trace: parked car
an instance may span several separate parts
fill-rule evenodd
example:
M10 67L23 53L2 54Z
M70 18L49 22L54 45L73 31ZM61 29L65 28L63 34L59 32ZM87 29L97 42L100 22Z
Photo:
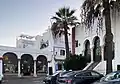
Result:
M98 81L92 84L120 84L120 71L116 71L111 73L110 73L103 77Z
M82 71L75 71L65 74L58 78L56 82L58 83L56 84L90 84L98 80L103 77L103 75L95 71L88 70L84 70Z
M57 78L65 74L71 72L69 71L57 71L56 73L52 75L49 75L42 81L46 84L56 84L56 82Z

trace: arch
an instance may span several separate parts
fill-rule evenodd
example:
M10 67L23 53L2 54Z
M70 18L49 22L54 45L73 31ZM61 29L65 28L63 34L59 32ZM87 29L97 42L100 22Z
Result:
M38 62L36 64L37 68L36 66L37 70L37 73L42 72L46 72L47 70L48 65L46 56L42 55L39 55L37 58L36 62Z
M88 40L86 40L84 46L85 48L84 55L86 58L88 63L89 62L91 61L91 54L90 45L90 41Z
M96 61L101 61L101 52L100 39L97 35L95 38L94 36L94 42L93 55L93 60Z
M88 41L91 42L87 39L85 39L83 45L83 50L85 50L85 46Z
M96 39L100 39L100 37L99 36L95 36L92 41L92 45L94 45L94 44L96 40Z
M3 72L6 73L7 72L12 73L16 73L17 71L18 62L17 58L18 58L16 54L12 52L7 52L3 54Z
M25 75L31 75L29 74L33 73L34 61L32 60L34 60L32 55L28 54L23 54L21 57L21 73L23 73Z

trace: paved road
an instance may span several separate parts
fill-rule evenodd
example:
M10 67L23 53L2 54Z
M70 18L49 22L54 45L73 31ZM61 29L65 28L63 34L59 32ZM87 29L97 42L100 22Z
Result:
M16 76L8 75L10 76L5 76L5 78L2 84L43 84L42 80L43 80L45 76L39 76L35 78L31 76L32 77L28 76L20 78L19 78Z

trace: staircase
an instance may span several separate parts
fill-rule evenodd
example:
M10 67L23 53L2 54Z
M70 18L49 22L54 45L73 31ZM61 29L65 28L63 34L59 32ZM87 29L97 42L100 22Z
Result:
M85 70L92 70L101 62L94 62Z

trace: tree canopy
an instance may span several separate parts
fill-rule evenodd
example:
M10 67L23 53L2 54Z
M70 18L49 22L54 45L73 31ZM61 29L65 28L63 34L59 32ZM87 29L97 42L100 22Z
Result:
M84 67L85 69L85 67L87 64L87 60L84 56L80 55L73 55L71 54L69 58L66 58L64 64L64 68L67 70L82 70Z
M81 8L82 12L81 11L81 16L82 20L81 18L82 24L83 22L87 29L88 28L92 28L92 23L93 25L94 21L95 18L100 16L104 16L104 14L107 8L106 5L106 1L110 2L109 3L109 9L110 7L112 13L112 10L114 14L116 12L114 11L119 12L120 12L120 0L85 0Z
M51 28L53 32L54 36L58 35L58 33L60 37L62 35L60 34L65 34L65 29L69 30L71 26L72 27L76 26L80 23L76 21L78 21L77 17L72 14L74 14L76 10L72 9L71 11L69 7L62 7L64 8L60 8L55 14L56 15L51 18L52 19L56 20L55 21L52 26ZM65 27L65 23L66 21L66 26L68 27Z

